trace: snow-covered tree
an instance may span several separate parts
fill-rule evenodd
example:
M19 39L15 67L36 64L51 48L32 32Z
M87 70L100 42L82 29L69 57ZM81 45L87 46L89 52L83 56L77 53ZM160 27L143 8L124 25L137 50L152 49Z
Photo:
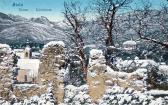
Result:
M73 105L92 105L92 102L90 96L88 94L88 86L86 85L81 85L80 87L76 87L72 85L67 85L65 89L65 93L64 104Z
M65 21L64 21L68 27L69 29L70 27L70 31L67 31L67 35L71 40L75 46L74 45L75 49L75 53L76 51L78 56L79 55L81 59L81 67L82 67L81 69L83 73L83 77L85 77L82 79L86 80L87 74L87 70L86 57L84 52L84 48L85 44L83 40L83 35L82 37L81 32L84 27L86 23L86 18L84 10L86 10L81 7L81 6L79 1L72 0L68 2L64 2L64 12L63 12L65 19Z
M105 43L106 41L106 46L114 46L113 33L115 25L116 19L115 21L116 15L119 10L120 9L127 6L131 1L132 0L95 0L94 5L95 5L95 9L99 16L98 18L100 18L101 23L106 31L107 37L105 40L106 40Z

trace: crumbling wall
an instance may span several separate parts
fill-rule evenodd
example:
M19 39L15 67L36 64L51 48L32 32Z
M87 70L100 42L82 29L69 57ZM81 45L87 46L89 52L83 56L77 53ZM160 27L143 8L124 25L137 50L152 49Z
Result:
M105 91L105 76L106 68L105 59L103 55L103 52L100 50L98 50L94 49L90 51L89 67L88 68L87 84L89 85L89 94L93 101L97 101L100 97L102 97Z
M2 55L1 57L0 55L0 59L2 59L2 62L0 62L0 80L1 78L0 85L0 97L1 97L6 100L9 100L11 91L12 91L12 68L14 64L13 60L13 56L14 56L12 52L11 51L11 47L10 49L9 45L4 44L0 44L1 45L0 48L0 52Z
M45 45L42 51L42 56L40 60L41 61L39 71L39 83L42 85L49 85L47 84L51 83L53 88L53 92L54 96L58 103L62 102L63 101L64 91L63 86L64 88L64 83L62 77L61 79L61 74L59 73L62 68L63 70L66 63L65 60L66 60L65 51L63 42L49 42L49 43Z
M95 102L102 97L106 89L107 89L112 86L116 85L120 86L124 88L129 88L127 87L133 88L137 90L143 90L145 85L145 73L147 72L146 69L139 69L136 71L132 73L121 72L115 71L113 69L106 65L105 57L103 56L103 52L100 50L92 49L90 52L89 66L88 69L87 83L89 86L89 95L90 95L92 100Z
M20 100L29 99L31 97L36 95L39 96L42 94L46 93L47 91L47 87L43 86L45 87L39 87L38 85L32 84L33 85L28 84L28 87L26 83L25 85L23 84L15 84L17 85L13 86L13 93L12 94L16 97L18 97L16 98Z

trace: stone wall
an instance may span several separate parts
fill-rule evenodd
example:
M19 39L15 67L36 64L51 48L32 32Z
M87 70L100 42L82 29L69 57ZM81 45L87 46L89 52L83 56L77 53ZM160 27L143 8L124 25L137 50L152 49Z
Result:
M1 77L0 86L0 97L2 97L6 100L9 100L10 96L10 92L12 89L12 74L11 76L12 72L11 73L10 68L0 68L0 79Z
M45 87L40 87L37 85L32 84L32 86L28 85L30 86L26 86L26 84L24 87L24 84L16 84L18 85L14 85L13 88L13 93L12 94L16 97L17 97L18 100L30 99L28 98L35 96L39 96L46 93L47 91L47 87L43 86Z
M66 59L64 46L63 46L56 42L52 42L51 44L51 42L44 46L44 47L42 51L42 56L40 60L41 60L41 62L39 72L39 83L42 85L49 85L47 84L51 83L53 88L53 92L54 96L58 103L62 102L63 100L64 92L64 88L63 90L64 84L63 80L59 74L60 74L59 71L64 68L65 64L66 64L65 59Z
M89 94L91 98L93 101L97 101L100 97L102 97L104 93L106 88L105 83L105 74L106 70L105 72L106 68L105 59L103 55L103 52L100 50L99 50L94 49L90 51L89 67L88 68L87 84L89 85Z
M2 60L4 61L0 62L0 80L1 78L0 85L0 97L4 98L5 100L9 100L11 91L12 91L12 78L13 80L12 76L13 78L12 73L12 68L14 64L13 63L13 54L8 51L9 52L3 52L5 56L4 56L0 59L4 59Z
M89 86L89 95L90 95L93 102L97 102L103 95L105 92L105 90L112 86L116 85L120 86L124 88L129 88L127 87L134 88L136 90L140 90L140 91L144 89L143 76L144 75L140 76L137 71L132 73L121 72L115 71L108 66L106 64L105 57L103 56L103 52L100 50L93 49L90 53L89 65L88 70L87 83ZM143 69L142 71L138 71L142 73L143 73Z

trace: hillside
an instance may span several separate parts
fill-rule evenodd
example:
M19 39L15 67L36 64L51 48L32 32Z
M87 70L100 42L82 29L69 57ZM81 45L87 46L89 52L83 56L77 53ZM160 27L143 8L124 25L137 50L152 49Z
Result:
M44 43L53 40L64 40L65 38L65 36L63 32L59 27L58 29L57 23L51 22L46 18L45 17L33 18L29 19L19 16L9 15L3 14L5 13L0 13L0 33L1 43L14 43L12 42L19 43L23 43L28 39L33 42L42 43Z

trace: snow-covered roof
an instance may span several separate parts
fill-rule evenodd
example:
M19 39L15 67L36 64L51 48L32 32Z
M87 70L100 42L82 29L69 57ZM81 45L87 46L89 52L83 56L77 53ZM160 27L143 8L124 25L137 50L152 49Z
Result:
M15 52L16 55L20 57L20 59L23 59L25 56L24 52Z
M23 49L15 49L13 50L16 54L16 52L23 52L25 50Z
M24 49L15 49L13 50L16 55L20 57L20 59L23 59L25 55L24 54Z
M31 49L30 46L26 46L25 50L28 51L32 50Z
M18 59L17 65L20 69L27 70L28 70L29 75L33 77L38 75L38 72L40 61L39 59Z
M136 45L137 43L135 41L131 40L127 41L126 41L122 44L125 45Z

